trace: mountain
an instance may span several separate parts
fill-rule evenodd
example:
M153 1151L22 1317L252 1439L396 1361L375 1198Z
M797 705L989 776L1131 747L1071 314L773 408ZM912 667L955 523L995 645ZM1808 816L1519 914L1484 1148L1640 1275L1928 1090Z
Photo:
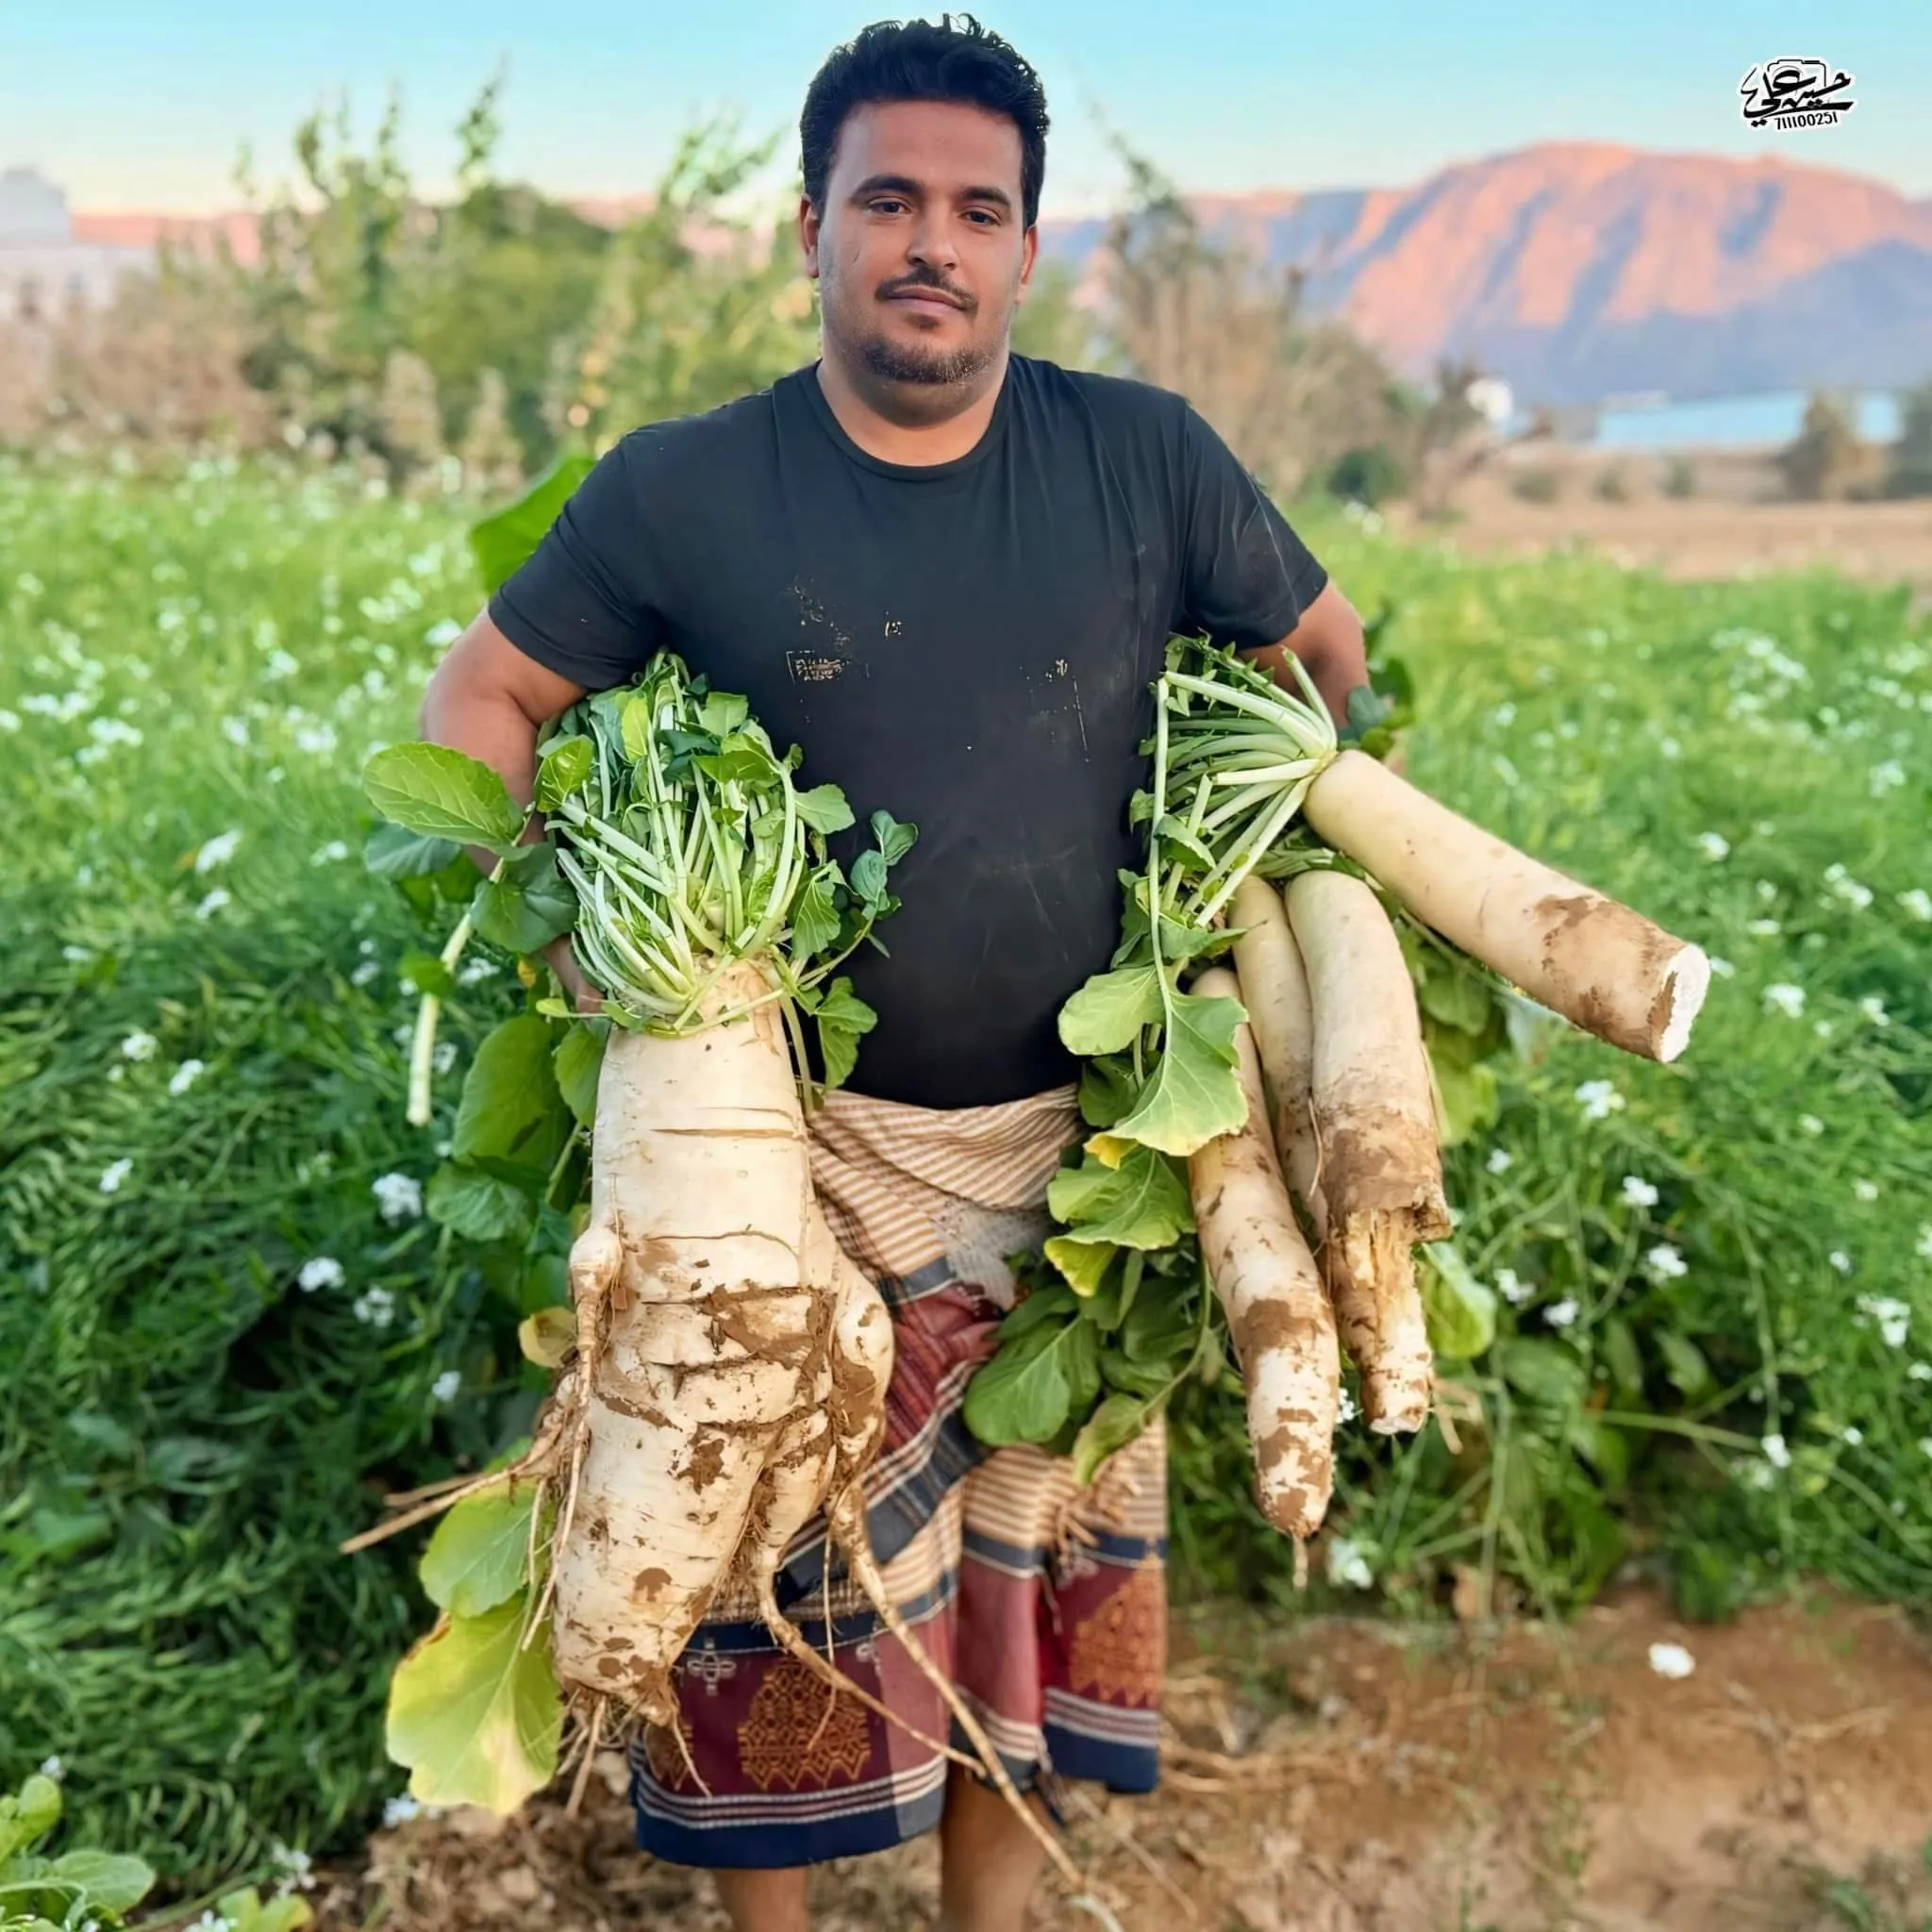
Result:
M1658 391L1684 397L1840 383L1888 387L1932 377L1932 200L1911 200L1876 181L1774 158L1746 161L1593 143L1545 143L1444 169L1416 187L1193 196L1206 227L1274 265L1302 265L1312 307L1341 314L1407 373L1424 375L1440 356L1465 354L1509 380L1520 401L1589 402L1614 393ZM1042 253L1078 269L1092 266L1105 223L1043 224Z
M1407 373L1425 376L1441 356L1468 355L1509 381L1520 402L1578 403L1643 391L1687 397L1835 384L1890 387L1932 377L1932 199L1913 200L1876 181L1774 157L1747 161L1588 142L1542 143L1443 169L1416 187L1197 195L1193 203L1212 233L1242 244L1270 264L1305 266L1311 305L1342 314ZM163 231L204 243L220 231L245 256L254 235L245 213L197 218L76 213L75 238L149 243ZM1104 222L1043 222L1042 253L1081 271L1092 294ZM588 218L615 224L648 204L648 196L607 196L575 203Z

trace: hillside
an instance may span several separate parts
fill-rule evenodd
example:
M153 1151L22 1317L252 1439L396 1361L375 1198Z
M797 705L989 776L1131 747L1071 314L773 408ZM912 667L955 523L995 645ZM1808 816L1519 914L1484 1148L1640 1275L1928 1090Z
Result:
M1877 181L1774 158L1747 161L1597 143L1544 143L1447 168L1414 187L1200 195L1195 202L1214 232L1241 241L1271 263L1305 265L1316 307L1341 311L1408 373L1425 374L1441 355L1468 354L1510 381L1523 401L1579 402L1646 390L1688 397L1839 383L1890 387L1932 376L1932 200L1912 200ZM226 214L203 221L127 212L75 215L76 239L147 242L161 231L222 230L245 256L251 239L246 215ZM1079 269L1094 262L1104 223L1046 221L1044 253ZM616 223L642 198L608 196L576 203L589 218Z

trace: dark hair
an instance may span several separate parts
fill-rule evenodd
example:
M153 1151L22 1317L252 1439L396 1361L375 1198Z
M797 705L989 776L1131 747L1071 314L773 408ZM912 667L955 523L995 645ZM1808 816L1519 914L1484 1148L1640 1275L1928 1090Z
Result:
M810 83L799 123L805 193L822 210L840 131L849 115L860 106L908 101L954 102L977 107L1013 120L1022 140L1022 210L1028 228L1037 221L1044 171L1048 118L1043 88L1035 70L1006 41L981 27L972 15L961 15L958 27L949 12L936 25L923 21L881 22L870 25L829 56Z

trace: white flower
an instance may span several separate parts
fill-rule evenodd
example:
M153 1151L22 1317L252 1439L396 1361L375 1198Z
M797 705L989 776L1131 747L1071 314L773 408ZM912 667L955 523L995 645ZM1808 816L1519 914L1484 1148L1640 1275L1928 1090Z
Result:
M144 1031L137 1030L125 1037L121 1043L121 1052L125 1058L134 1061L144 1061L152 1058L158 1049L158 1041L155 1036Z
M1740 1461L1732 1465L1732 1474L1743 1487L1762 1491L1772 1487L1775 1481L1773 1469L1762 1460L1753 1459L1749 1461Z
M1857 1002L1859 1009L1870 1022L1882 1027L1890 1024L1890 1019L1881 997L1874 995L1866 995Z
M1871 1203L1878 1199L1880 1191L1877 1185L1870 1180L1862 1177L1853 1180L1853 1191L1856 1198L1861 1202Z
M1803 988L1790 983L1774 983L1764 988L1763 998L1766 1005L1776 1009L1788 1017L1795 1019L1803 1013L1807 996Z
M224 735L231 744L239 748L246 747L250 740L250 727L246 719L237 716L229 716L222 720L221 726Z
M1863 1441L1862 1430L1855 1425L1848 1425L1841 1431L1841 1441L1852 1446L1860 1446Z
M1922 1227L1915 1252L1921 1258L1932 1259L1932 1224Z
M1631 1174L1624 1177L1621 1191L1621 1199L1625 1205L1645 1208L1656 1206L1659 1197L1656 1187L1641 1177Z
M387 1799L383 1812L383 1824L386 1828L393 1828L421 1815L424 1807L414 1797L406 1793Z
M440 648L451 642L461 634L461 626L452 619L444 618L430 627L425 634L425 641L431 646Z
M1728 841L1716 831L1707 831L1697 835L1695 842L1707 861L1715 863L1726 858L1731 850Z
M1732 962L1716 955L1710 955L1707 958L1707 963L1711 972L1723 978L1729 978L1735 975L1736 969Z
M340 1261L330 1256L314 1257L304 1263L298 1273L298 1285L303 1291L311 1292L321 1289L341 1287L345 1279L345 1272Z
M372 1191L378 1202L384 1220L391 1223L420 1217L425 1208L422 1184L414 1177L399 1172L391 1172L378 1176L372 1184Z
M358 1297L352 1308L358 1320L379 1328L386 1328L391 1324L395 1310L393 1292L379 1287L373 1287Z
M1765 1458L1773 1467L1780 1470L1789 1469L1790 1462L1790 1453L1781 1433L1774 1432L1762 1438L1762 1448Z
M185 1093L205 1070L205 1061L192 1058L183 1060L169 1079L168 1091L171 1095L178 1096Z
M1573 1324L1580 1311L1580 1304L1574 1298L1566 1298L1552 1305L1544 1310L1545 1319L1552 1327L1563 1328Z
M1834 1023L1826 1019L1821 1019L1814 1023L1813 1030L1815 1035L1822 1040L1829 1040L1835 1032Z
M21 719L17 713L9 709L0 708L0 729L10 733L19 731L21 727Z
M204 921L231 903L231 895L225 889L216 888L208 892L194 908L194 918Z
M235 1923L227 1918L220 1915L212 1909L206 1909L200 1918L186 1927L186 1932L235 1932Z
M1906 782L1906 774L1903 766L1897 759L1888 759L1872 768L1868 775L1871 796L1881 797L1888 790L1903 786Z
M364 959L357 965L349 976L352 984L359 988L369 985L380 973L380 963L374 959Z
M434 1071L439 1074L445 1074L453 1068L456 1062L458 1050L455 1042L444 1041L437 1043L432 1056Z
M1897 894L1897 903L1915 919L1922 922L1932 922L1932 894L1921 888L1915 888Z
M432 1398L439 1403L448 1403L454 1399L461 1388L461 1375L458 1370L449 1370L439 1374L432 1384L431 1391ZM1344 1406L1348 1406L1345 1391L1343 1396ZM1345 1414L1341 1419L1346 1421L1350 1417Z
M1575 1089L1574 1098L1581 1105L1586 1121L1605 1120L1610 1112L1625 1108L1624 1098L1607 1078L1584 1082Z
M1817 1116L1808 1113L1799 1116L1798 1124L1802 1130L1814 1137L1822 1135L1824 1131L1824 1123Z
M1755 890L1758 898L1765 903L1774 903L1778 895L1778 888L1774 883L1762 879L1755 881Z
M349 848L345 841L334 839L321 847L311 856L311 864L319 865L344 860L349 858Z
M1485 1163L1489 1174L1499 1175L1507 1172L1513 1164L1514 1156L1506 1148L1499 1146L1491 1149Z
M40 1774L57 1783L60 1782L64 1776L64 1767L61 1759L57 1756L50 1756L42 1761L40 1767Z
M1911 1311L1907 1304L1894 1297L1864 1295L1857 1298L1857 1307L1860 1313L1877 1322L1882 1339L1888 1347L1897 1349L1904 1345L1908 1334Z
M1928 1457L1932 1457L1932 1437L1921 1438L1918 1446Z
M1654 1280L1660 1284L1669 1280L1682 1278L1688 1274L1688 1267L1676 1247L1669 1243L1657 1243L1648 1250L1643 1258L1646 1271Z
M1678 1680L1689 1677L1694 1672L1695 1662L1690 1653L1682 1645L1669 1642L1653 1642L1648 1649L1649 1666L1656 1674L1668 1679Z
M1357 1407L1347 1389L1343 1388L1339 1393L1338 1420L1344 1424L1353 1421L1358 1413Z
M278 648L272 653L265 667L264 675L271 679L282 679L293 675L300 669L298 660L285 650Z
M458 986L473 985L495 975L498 970L496 963L486 956L478 954L465 960L456 975Z
M283 1889L310 1890L315 1883L310 1855L305 1850L286 1846L277 1840L272 1843L269 1856L282 1877Z
M131 1172L133 1165L131 1158L125 1158L116 1160L104 1169L99 1177L97 1190L104 1194L112 1194L118 1191Z
M1852 1259L1843 1249L1834 1249L1828 1256L1829 1264L1841 1275L1849 1275L1853 1268Z
M1681 756L1681 745L1674 737L1666 737L1658 741L1657 747L1660 757L1674 761Z
M1833 894L1855 910L1861 911L1869 908L1874 897L1872 890L1855 878L1843 874L1832 882Z
M1533 1285L1524 1283L1512 1268L1504 1267L1497 1271L1495 1280L1498 1292L1513 1307L1524 1306L1533 1299L1536 1291Z
M1506 701L1495 708L1492 713L1493 722L1498 725L1506 727L1514 722L1517 712L1517 708L1514 703Z
M1932 1362L1918 1360L1909 1364L1906 1372L1907 1380L1921 1383L1932 1382Z
M221 834L208 841L200 847L193 863L193 870L198 874L203 874L227 862L232 857L242 837L242 832L238 828Z
M62 947L62 957L71 963L83 964L91 962L95 956L91 949L78 945L69 944Z
M1346 1583L1361 1591L1372 1588L1374 1576L1361 1549L1349 1538L1337 1538L1328 1543L1325 1557L1326 1575L1330 1584L1337 1587Z
M1752 920L1747 924L1746 930L1752 937L1764 938L1777 937L1781 931L1781 925L1777 920L1766 917Z

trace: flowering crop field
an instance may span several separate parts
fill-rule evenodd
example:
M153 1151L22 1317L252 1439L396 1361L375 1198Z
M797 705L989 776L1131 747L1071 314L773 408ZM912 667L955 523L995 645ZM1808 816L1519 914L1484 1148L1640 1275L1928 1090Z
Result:
M478 598L459 508L369 499L348 482L203 462L171 482L0 466L0 791L11 829L0 1013L0 1785L58 1756L78 1838L145 1853L186 1884L260 1867L273 1842L320 1852L369 1822L402 1784L380 1748L387 1671L423 1620L407 1540L349 1558L335 1544L374 1521L381 1496L486 1458L522 1433L543 1384L514 1349L519 1316L562 1292L557 1272L459 1248L421 1210L470 1043L525 995L507 958L474 960L449 1010L430 1129L405 1125L406 963L448 920L363 873L359 769L372 746L409 736L424 677ZM1484 566L1314 510L1307 534L1361 608L1383 609L1420 690L1410 775L1499 833L1705 944L1723 963L1688 1059L1665 1069L1534 1028L1492 1097L1496 1117L1449 1156L1459 1226L1437 1266L1460 1291L1437 1304L1454 1428L1398 1444L1352 1436L1311 1600L1569 1610L1628 1564L1656 1571L1697 1616L1803 1573L1905 1600L1932 1591L1932 639L1904 599L1818 576L1674 586L1581 556ZM1239 1406L1201 1391L1175 1430L1175 1573L1186 1588L1291 1595L1288 1553L1253 1510Z

